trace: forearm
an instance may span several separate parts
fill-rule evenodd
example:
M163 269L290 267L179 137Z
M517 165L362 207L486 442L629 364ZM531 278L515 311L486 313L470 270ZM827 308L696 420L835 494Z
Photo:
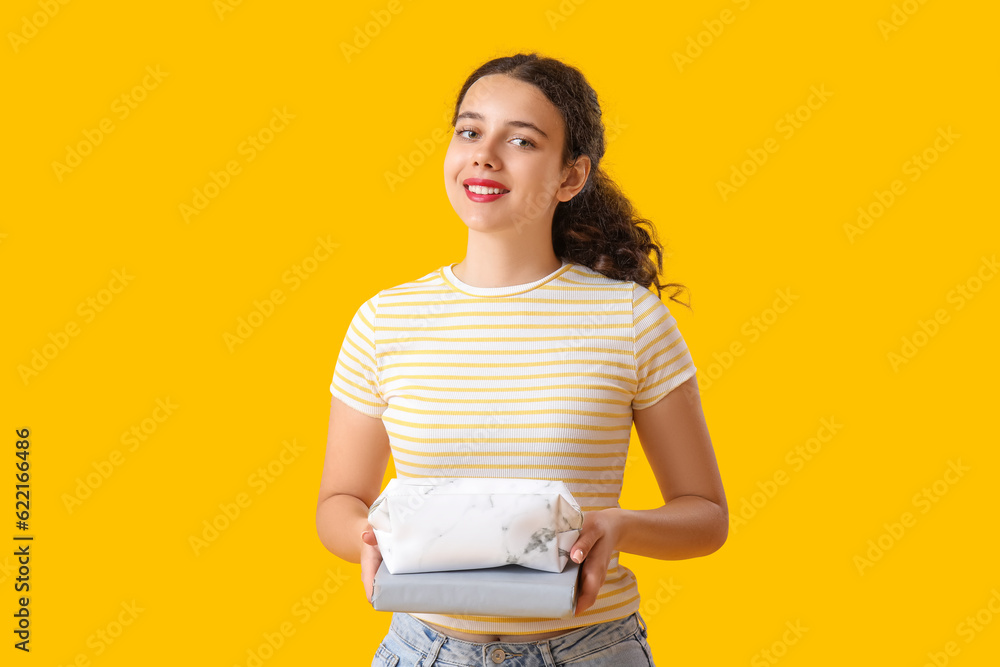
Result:
M362 543L361 536L368 526L368 508L363 501L351 495L337 494L326 499L318 505L316 518L317 530L320 539L326 548L341 559L353 563L359 563Z
M621 530L617 547L620 551L663 560L679 560L707 555L719 549L725 541L728 533L728 515L724 509L708 499L697 496L680 496L655 509L643 510L632 510L617 508L610 510L619 514Z

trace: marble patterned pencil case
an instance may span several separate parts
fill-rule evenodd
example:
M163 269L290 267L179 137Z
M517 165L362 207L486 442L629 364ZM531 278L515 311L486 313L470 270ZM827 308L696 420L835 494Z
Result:
M387 571L396 574L489 568L512 564L549 572L561 572L569 560L569 549L575 543L583 524L583 513L564 482L519 478L448 478L426 479L392 478L369 509L368 522L372 525Z

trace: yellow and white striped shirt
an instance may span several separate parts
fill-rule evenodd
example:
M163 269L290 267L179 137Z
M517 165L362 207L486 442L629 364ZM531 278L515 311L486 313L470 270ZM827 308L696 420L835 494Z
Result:
M450 264L413 281L382 290L359 307L343 339L330 388L333 395L360 412L384 421L398 478L471 477L532 478L564 481L585 512L618 506L634 411L649 407L697 372L672 313L653 291L632 281L614 280L583 265L564 261L560 269L530 284L490 288L470 286L457 279ZM461 631L494 634L530 634L566 629L626 617L640 607L635 574L618 563L620 552L615 552L595 604L579 617L555 619L413 613L416 618Z

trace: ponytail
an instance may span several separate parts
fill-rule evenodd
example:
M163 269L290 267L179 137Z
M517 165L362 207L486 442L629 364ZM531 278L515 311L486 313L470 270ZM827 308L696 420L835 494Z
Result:
M585 187L570 200L558 204L553 217L552 236L553 248L557 257L589 267L613 279L632 281L650 289L654 286L661 299L663 289L670 288L669 296L671 300L690 308L690 303L675 298L687 288L679 283L659 283L657 278L662 269L662 249L652 222L637 215L631 202L598 163L596 168L592 167ZM655 261L650 257L650 253L655 253Z

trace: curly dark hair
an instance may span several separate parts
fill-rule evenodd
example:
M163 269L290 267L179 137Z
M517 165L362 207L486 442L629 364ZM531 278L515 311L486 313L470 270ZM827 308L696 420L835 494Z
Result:
M483 76L502 74L531 84L540 89L559 111L564 122L566 140L563 147L563 163L570 167L580 155L588 155L591 161L591 171L583 188L571 200L557 203L552 222L552 240L554 252L559 259L584 265L613 279L633 281L649 289L654 286L661 299L663 288L673 288L668 298L690 308L690 303L675 298L687 287L679 283L660 284L657 279L662 269L662 251L653 222L639 216L631 202L600 165L606 149L602 112L596 93L579 70L558 60L530 52L491 59L468 76L457 97L450 124L455 127L461 104L469 88ZM655 252L655 261L649 256Z

